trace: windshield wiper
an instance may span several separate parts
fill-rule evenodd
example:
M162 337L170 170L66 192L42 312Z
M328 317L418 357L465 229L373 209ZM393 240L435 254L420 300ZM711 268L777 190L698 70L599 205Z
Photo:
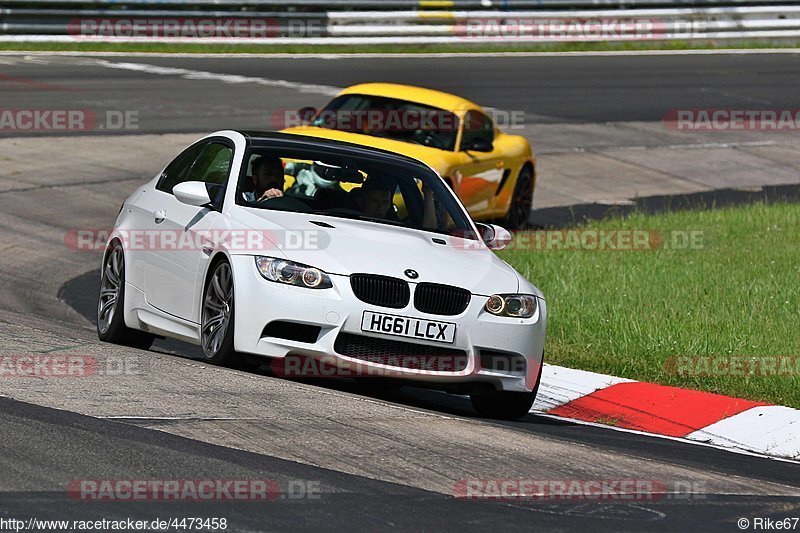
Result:
M335 208L330 210L318 210L310 212L313 214L320 215L324 215L342 218L374 222L390 225L416 229L420 229L408 226L400 221L396 221L377 217L373 217L347 210L348 211L339 211Z
M353 211L345 210L340 211L335 208L328 210L314 210L309 213L317 215L331 216L341 218L347 218L351 219L362 220L366 219L364 215Z

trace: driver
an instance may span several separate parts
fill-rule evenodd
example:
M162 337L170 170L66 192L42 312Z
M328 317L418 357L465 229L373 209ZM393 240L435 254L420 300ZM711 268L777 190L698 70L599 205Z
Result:
M367 178L355 198L357 204L361 211L369 217L390 220L396 220L397 216L394 210L393 202L393 198L396 187L396 183L386 177L373 175Z
M243 192L244 197L248 202L255 203L268 199L282 197L284 194L284 168L280 158L269 156L262 156L252 163L252 176L254 188L254 192Z

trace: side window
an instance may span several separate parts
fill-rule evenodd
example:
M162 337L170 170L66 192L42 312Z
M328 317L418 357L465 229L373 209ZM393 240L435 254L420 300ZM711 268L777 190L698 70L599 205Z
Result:
M197 158L189 174L187 181L201 181L210 184L219 185L223 185L229 174L231 167L233 156L233 150L228 146L219 142L211 142L205 146Z
M172 194L172 189L177 185L186 181L201 181L214 185L224 185L225 181L229 174L233 157L233 149L222 143L213 141L195 145L186 150L181 154L168 166L156 189Z
M472 110L465 115L464 124L464 129L461 142L461 149L462 151L471 143L476 139L482 139L491 143L494 141L494 126L490 118L478 111Z
M171 194L175 185L187 180L187 176L196 158L207 144L205 143L199 143L187 149L183 152L168 165L163 174L156 188L164 192Z

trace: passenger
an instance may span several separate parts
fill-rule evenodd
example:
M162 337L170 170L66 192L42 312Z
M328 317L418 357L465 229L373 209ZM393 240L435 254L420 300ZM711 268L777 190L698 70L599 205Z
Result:
M356 202L362 212L369 217L390 220L397 220L397 216L393 204L393 198L396 188L396 184L393 180L380 176L369 176L361 187L362 188L353 191Z
M306 164L299 168L295 175L296 181L292 188L291 192L295 194L307 196L313 196L319 191L323 189L342 190L339 181L324 178L327 169L340 170L340 167L336 167L316 160L312 165Z

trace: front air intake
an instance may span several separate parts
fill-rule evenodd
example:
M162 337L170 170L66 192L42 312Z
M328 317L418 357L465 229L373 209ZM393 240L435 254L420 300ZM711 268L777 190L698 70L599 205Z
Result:
M337 336L334 346L336 352L344 356L372 363L413 370L448 372L462 372L468 367L468 357L465 351L450 347L426 345L406 342L383 338L366 336L342 332Z
M306 343L316 343L322 328L318 326L287 321L272 321L262 331L261 337L269 337Z

